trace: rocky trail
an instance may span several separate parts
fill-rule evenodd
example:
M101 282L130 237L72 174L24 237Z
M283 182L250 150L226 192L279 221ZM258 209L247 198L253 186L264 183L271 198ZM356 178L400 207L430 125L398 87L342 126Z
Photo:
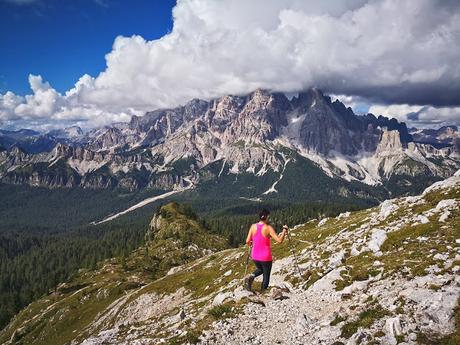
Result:
M329 286L322 286L323 282L306 291L302 289L287 289L288 283L281 284L281 289L272 288L272 294L263 298L251 298L253 302L246 305L242 314L235 318L214 322L212 330L204 332L201 344L338 344L358 344L378 338L380 344L417 344L418 333L421 327L426 329L435 328L440 332L448 333L452 328L442 329L443 325L449 325L452 321L452 312L458 302L460 280L458 276L446 275L440 277L433 275L408 283L401 280L382 280L365 287L350 298L347 293L339 293ZM368 329L360 328L348 339L342 336L346 318L365 310L361 306L368 302L377 300L380 305L390 311L395 311L401 307L398 303L401 297L409 298L417 315L414 319L403 315L391 316L390 312L382 313L383 318L377 321ZM439 284L444 287L443 291L434 294L430 289L431 284ZM280 290L284 291L280 299ZM332 271L332 277L337 271Z
M323 291L312 291L306 292L300 289L288 288L291 284L282 283L282 289L272 288L272 294L261 298L250 298L253 302L246 306L243 314L233 319L219 321L214 324L214 329L210 331L205 331L202 344L239 344L243 343L258 344L298 344L313 343L319 339L328 343L340 335L340 331L325 329L333 319L334 313L339 311L340 295ZM321 335L315 333L321 330Z

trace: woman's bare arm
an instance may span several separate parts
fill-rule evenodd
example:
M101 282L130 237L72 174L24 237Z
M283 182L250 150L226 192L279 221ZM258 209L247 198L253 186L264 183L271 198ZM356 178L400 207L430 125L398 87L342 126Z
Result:
M278 236L278 235L272 226L268 225L269 233L272 238L278 243L282 243L284 240L287 230L283 229L283 230L280 236Z
M247 237L246 242L247 245L251 245L252 239L252 230L254 225L251 225L250 229L249 229Z

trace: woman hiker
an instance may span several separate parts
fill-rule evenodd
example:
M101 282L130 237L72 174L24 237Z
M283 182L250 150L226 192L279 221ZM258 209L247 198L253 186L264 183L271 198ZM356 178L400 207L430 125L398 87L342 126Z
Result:
M253 261L256 266L256 270L251 274L245 277L245 287L248 291L252 291L252 283L257 276L263 275L262 291L268 288L272 264L272 258L270 242L270 237L274 239L277 243L282 243L284 240L288 230L288 226L284 224L282 232L279 236L271 225L268 224L269 210L263 209L259 214L259 222L250 227L246 241L247 246L252 244L252 249L251 256Z

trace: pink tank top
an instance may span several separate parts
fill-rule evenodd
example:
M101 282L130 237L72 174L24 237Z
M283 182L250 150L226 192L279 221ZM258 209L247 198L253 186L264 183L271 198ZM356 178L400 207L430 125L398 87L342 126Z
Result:
M253 243L252 254L252 259L258 261L272 261L272 257L270 243L270 236L264 237L262 233L262 229L264 225L263 223L257 223L256 225L257 229L256 234L252 236Z

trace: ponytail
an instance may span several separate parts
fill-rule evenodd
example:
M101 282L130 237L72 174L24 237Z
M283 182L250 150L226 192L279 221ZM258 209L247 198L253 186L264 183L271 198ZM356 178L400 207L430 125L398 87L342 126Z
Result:
M265 221L270 213L267 209L264 208L259 214L259 220L261 220Z

